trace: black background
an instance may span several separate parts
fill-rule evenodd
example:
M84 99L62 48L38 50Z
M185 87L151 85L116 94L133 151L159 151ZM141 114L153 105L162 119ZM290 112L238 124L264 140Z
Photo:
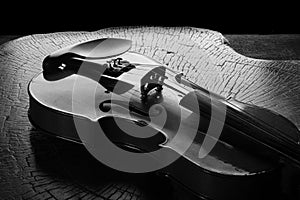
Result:
M163 1L155 2L140 1L134 4L111 2L105 5L102 0L93 4L82 1L75 1L68 4L63 4L59 2L40 1L38 5L20 5L16 3L3 10L1 21L1 29L0 34L12 34L23 35L37 33L44 33L64 31L93 31L108 27L125 26L190 26L209 29L218 31L224 34L284 34L299 33L298 10L298 6L285 2L281 2L264 5L259 2L246 2L242 1L231 4L224 2L221 4L216 1L212 1L204 5L202 1L195 2L175 1L162 4Z

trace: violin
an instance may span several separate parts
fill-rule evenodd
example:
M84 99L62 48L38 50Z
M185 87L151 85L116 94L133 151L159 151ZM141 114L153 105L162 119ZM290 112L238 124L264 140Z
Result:
M188 80L186 76L151 58L131 50L132 41L118 38L103 38L73 45L55 52L47 56L42 63L43 71L32 78L28 86L30 101L28 114L32 125L47 133L66 140L83 144L94 157L106 165L125 172L138 173L154 171L181 185L201 199L261 199L272 197L277 198L284 189L283 184L293 187L293 181L285 179L285 171L292 169L298 174L300 164L299 131L296 126L283 116L270 110L241 102L234 99L227 99L204 88Z

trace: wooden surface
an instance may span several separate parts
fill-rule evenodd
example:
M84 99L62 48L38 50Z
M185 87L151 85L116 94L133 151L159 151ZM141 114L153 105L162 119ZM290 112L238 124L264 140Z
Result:
M224 36L218 32L194 28L173 28L140 27L136 28L123 28L105 29L94 32L67 32L26 36L4 43L0 47L0 93L1 97L0 106L0 197L7 199L139 199L187 199L191 198L184 190L180 197L167 181L148 174L144 175L130 175L117 173L103 166L92 158L81 145L72 144L49 137L35 130L28 121L27 114L28 104L27 85L31 77L41 71L41 62L46 55L58 49L74 43L104 37L119 37L133 40L132 50L148 55L174 69L184 71L191 79L207 89L228 97L232 97L245 102L268 108L285 116L300 128L300 122L299 47L293 43L286 45L287 40L299 41L299 35L292 35L284 39L283 35L264 38L257 36L251 40L251 36ZM266 49L272 47L273 54L266 51L258 52L264 45ZM281 42L284 48L276 46ZM243 55L263 59L254 59ZM238 44L244 44L244 48ZM276 42L276 38L281 38ZM236 50L244 55L239 54ZM276 60L277 56L280 61Z
M229 42L230 47L239 53L245 56L255 58L261 59L276 60L300 60L300 34L288 34L266 35L251 35L224 35Z

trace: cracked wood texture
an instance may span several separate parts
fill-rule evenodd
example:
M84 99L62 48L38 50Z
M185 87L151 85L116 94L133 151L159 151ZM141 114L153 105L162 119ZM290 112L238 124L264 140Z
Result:
M139 175L128 175L111 170L94 160L81 145L66 142L43 134L32 127L27 118L28 101L27 86L31 78L41 70L41 64L44 57L54 51L75 43L98 38L113 37L133 40L132 50L136 51L153 58L175 70L182 71L193 81L207 89L227 97L232 97L238 100L267 108L279 113L291 120L300 129L300 62L296 60L283 61L255 59L244 56L236 52L232 49L223 35L217 32L204 29L185 27L176 28L150 27L122 27L104 29L93 32L65 32L31 35L13 40L0 46L0 91L1 95L0 108L0 197L7 199L188 199L193 198L183 191L178 195L168 181L149 174Z

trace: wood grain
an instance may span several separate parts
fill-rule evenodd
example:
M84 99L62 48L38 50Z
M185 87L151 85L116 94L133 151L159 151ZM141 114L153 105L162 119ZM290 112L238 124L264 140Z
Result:
M29 122L27 116L28 103L27 86L30 79L37 73L41 71L41 64L44 57L54 51L75 43L103 37L115 37L133 40L133 50L151 57L167 65L171 68L186 73L189 79L196 82L203 87L226 97L232 97L238 100L267 108L279 113L291 120L300 129L300 64L299 60L268 60L249 58L234 51L228 44L227 40L221 33L204 29L185 27L121 27L105 29L93 32L65 32L29 35L0 45L0 94L1 98L0 105L0 196L6 199L135 199L171 199L179 196L171 196L172 190L167 182L156 183L150 175L138 176L134 177L113 172L98 163L86 152L84 148L45 136L34 129Z

